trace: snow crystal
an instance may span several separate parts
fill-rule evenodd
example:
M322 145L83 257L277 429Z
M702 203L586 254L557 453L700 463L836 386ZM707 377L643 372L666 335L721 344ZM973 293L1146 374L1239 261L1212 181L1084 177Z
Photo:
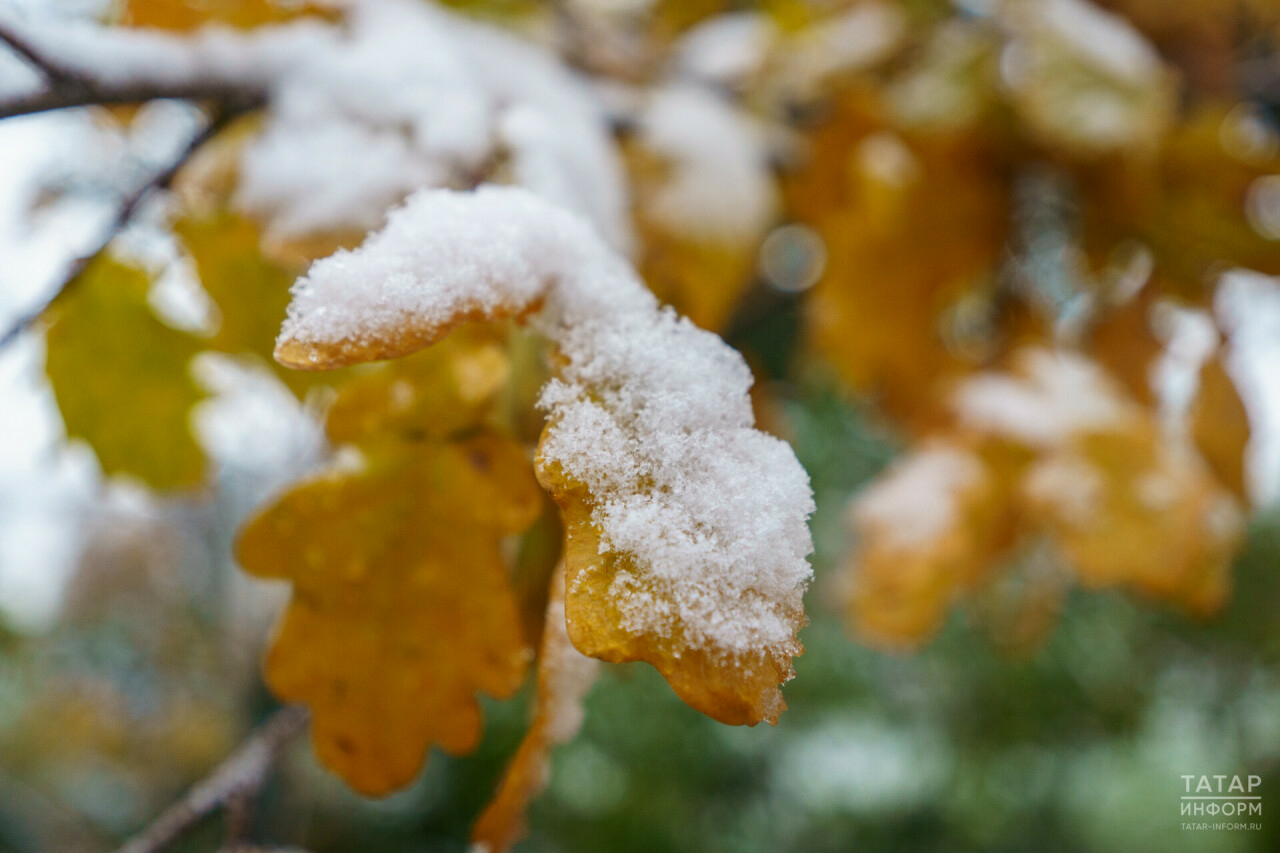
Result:
M807 476L787 444L757 431L747 393L753 377L741 357L714 335L660 307L626 262L605 246L587 222L520 189L488 186L473 193L420 191L359 249L318 261L297 285L280 341L292 344L367 341L408 322L442 326L459 316L498 316L538 307L534 326L555 344L564 360L557 377L544 390L541 403L551 415L541 450L543 467L557 466L596 497L591 519L601 532L601 553L630 555L636 574L619 573L613 591L629 631L680 633L695 645L731 652L793 649L794 620L811 572L805 557L813 550L806 520L814 508Z

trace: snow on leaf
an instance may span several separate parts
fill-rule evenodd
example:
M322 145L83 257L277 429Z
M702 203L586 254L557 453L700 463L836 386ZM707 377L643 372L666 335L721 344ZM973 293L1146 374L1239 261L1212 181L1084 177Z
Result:
M190 359L202 348L199 340L160 321L146 303L151 279L148 273L107 256L93 261L77 281L51 308L47 340L46 368L69 438L82 438L92 446L106 475L132 474L155 488L168 489L197 484L204 475L205 458L188 425L191 408L205 396L189 372Z
M562 565L554 572L539 657L537 697L533 721L505 772L494 796L478 819L472 831L473 850L497 853L508 850L525 833L524 814L530 802L540 794L548 781L550 749L572 739L580 728L583 712L582 703L597 675L599 664L576 650L566 631L564 570Z
M419 192L359 249L319 261L297 285L275 356L289 366L314 369L406 355L441 338L462 321L528 316L557 349L557 376L543 391L542 404L549 414L537 461L539 476L567 515L568 631L579 651L608 660L645 660L655 665L687 703L731 724L774 721L784 706L777 686L792 675L790 659L803 650L794 634L804 622L802 595L811 574L806 558L812 547L806 520L814 505L806 476L787 445L755 430L748 394L751 376L743 360L715 336L660 308L624 261L607 248L586 222L519 189L486 187L473 193Z

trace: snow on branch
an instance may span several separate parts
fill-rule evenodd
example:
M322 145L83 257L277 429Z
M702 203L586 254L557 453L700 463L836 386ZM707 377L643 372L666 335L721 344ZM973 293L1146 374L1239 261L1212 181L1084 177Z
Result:
M423 186L469 187L499 168L514 181L590 218L614 247L627 248L630 237L625 183L603 111L584 84L544 49L417 0L344 0L340 24L306 19L244 31L210 25L190 35L26 18L0 9L0 38L46 78L0 92L0 118L62 108L171 98L216 102L231 112L266 104L265 128L244 150L237 204L266 224L268 241L286 242L319 234L358 234L381 225L386 211Z
M558 374L543 391L541 405L550 413L537 464L544 481L582 484L590 496L590 524L599 532L599 560L623 559L608 591L625 632L670 639L734 660L787 659L800 652L794 631L803 623L802 594L812 574L806 559L812 548L806 521L814 506L806 474L786 444L755 429L748 391L753 377L741 357L718 338L660 306L624 260L607 247L587 222L520 189L489 186L474 192L420 191L360 248L318 261L298 283L277 347L277 359L292 367L316 369L407 354L438 340L463 321L525 315L558 349ZM765 719L777 716L776 678L763 701ZM576 582L570 573L570 609Z

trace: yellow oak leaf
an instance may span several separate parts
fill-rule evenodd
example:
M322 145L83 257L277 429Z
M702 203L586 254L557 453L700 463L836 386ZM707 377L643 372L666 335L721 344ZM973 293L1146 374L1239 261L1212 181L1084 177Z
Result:
M266 659L266 682L283 701L307 703L313 712L312 737L320 760L355 789L369 795L384 795L413 781L433 743L457 755L474 749L481 732L481 712L475 693L509 698L521 683L528 656L501 548L502 537L522 531L536 519L542 504L523 449L495 433L485 431L463 440L412 442L389 440L368 451L359 470L336 470L295 487L245 526L236 551L241 565L255 576L291 580L295 589Z
M91 263L67 292L50 308L47 338L46 370L65 424L67 437L87 440L96 453L104 473L134 475L155 488L168 489L197 484L205 472L205 458L189 427L190 408L205 396L188 371L191 358L203 347L197 338L164 324L151 310L146 300L151 280L146 272L105 255Z
M561 566L553 574L539 656L537 697L532 723L506 770L493 797L474 825L471 836L474 847L489 853L504 853L525 834L524 814L529 804L545 788L549 771L549 754L552 748L569 740L578 732L582 718L582 703L598 672L598 662L581 654L574 646L566 632L564 571Z

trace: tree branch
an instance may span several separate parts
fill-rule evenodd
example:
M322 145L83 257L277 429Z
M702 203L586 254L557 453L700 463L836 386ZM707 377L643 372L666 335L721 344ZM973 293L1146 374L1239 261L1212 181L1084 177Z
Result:
M61 83L77 77L77 76L42 54L26 39L5 22L0 19L0 42L2 42L31 66L42 74L50 84Z
M6 100L0 100L0 119L76 107L144 103L152 100L171 99L215 102L230 111L242 112L262 105L265 101L265 90L258 90L245 85L231 85L214 81L188 81L170 82L152 80L124 85L107 85L82 78L66 78L47 89Z
M157 853L213 812L239 797L254 797L261 790L271 769L286 746L303 728L308 718L307 710L300 706L290 706L280 710L250 735L246 741L207 777L192 788L185 797L162 814L139 834L127 841L116 853Z
M2 350L37 321L60 296L72 288L85 270L110 244L130 222L143 203L154 193L168 187L177 173L200 147L219 132L242 111L220 110L213 115L201 131L195 135L169 165L124 197L120 206L95 247L72 262L57 289L37 308L20 317L0 337L0 350Z

